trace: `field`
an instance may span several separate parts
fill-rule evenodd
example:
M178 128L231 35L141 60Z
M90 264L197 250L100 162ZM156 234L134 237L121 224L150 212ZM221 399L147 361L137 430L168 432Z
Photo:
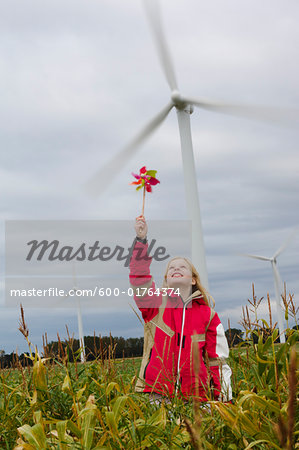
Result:
M226 404L212 401L207 404L201 404L195 401L185 403L179 398L164 401L160 404L151 403L147 395L134 393L134 388L140 365L140 358L115 360L111 349L110 356L87 363L69 363L67 353L55 360L45 360L39 354L34 355L23 315L20 328L28 342L33 366L0 370L0 449L54 449L183 449L289 449L298 448L299 416L296 407L298 371L297 359L299 335L298 330L288 330L286 344L276 344L277 330L263 319L262 326L258 328L259 321L254 322L255 341L249 327L245 328L247 336L246 342L231 350L230 362L233 372L233 382L234 402Z

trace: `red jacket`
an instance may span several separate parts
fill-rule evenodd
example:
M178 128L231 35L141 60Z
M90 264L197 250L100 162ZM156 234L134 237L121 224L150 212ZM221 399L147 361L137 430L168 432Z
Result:
M151 259L146 256L148 245L136 241L130 264L130 278L131 286L134 290L134 298L144 320L144 343L143 358L136 390L140 392L154 392L164 395L173 395L176 391L186 398L191 395L195 396L204 401L215 399L226 401L231 399L231 392L230 379L231 371L226 362L229 351L223 327L216 312L206 305L200 292L194 292L184 304L180 295L174 295L165 290L157 289L150 274L150 267Z

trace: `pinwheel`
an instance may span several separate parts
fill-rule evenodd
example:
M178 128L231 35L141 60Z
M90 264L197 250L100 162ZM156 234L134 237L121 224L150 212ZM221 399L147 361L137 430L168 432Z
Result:
M144 215L145 197L145 192L152 192L152 186L156 185L161 182L156 178L156 175L157 171L155 170L147 170L145 166L144 166L140 169L139 174L131 173L135 177L136 181L131 182L130 185L137 185L136 190L141 190L139 189L143 188L143 193L142 216Z

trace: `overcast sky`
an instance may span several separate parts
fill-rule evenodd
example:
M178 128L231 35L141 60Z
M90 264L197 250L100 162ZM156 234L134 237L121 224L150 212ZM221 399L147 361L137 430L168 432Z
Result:
M170 92L160 65L141 1L91 0L11 0L2 4L0 19L0 131L1 153L0 177L1 183L1 290L0 347L7 351L27 349L18 330L19 310L4 307L4 224L5 220L132 220L132 238L134 237L133 220L140 213L141 197L129 184L132 172L144 165L157 170L161 183L147 199L145 215L150 220L187 219L179 136L175 110L126 166L115 168L117 176L102 196L96 199L88 197L83 187L89 177L123 147L169 100ZM257 297L266 296L268 291L274 302L274 287L270 263L241 257L240 252L272 256L299 223L299 191L298 114L291 127L227 116L195 109L191 117L193 141L211 294L215 298L217 311L226 329L228 317L232 326L239 327L241 307L251 296L251 283L255 283ZM298 1L219 0L208 2L193 0L165 0L161 2L165 31L173 57L179 86L182 93L193 97L240 104L262 105L299 109L298 81L299 77ZM123 309L112 312L83 310L84 334L109 334L128 337L143 335L142 327L126 301ZM47 332L49 340L56 339L56 333L66 337L65 324L77 335L76 310L29 310L25 311L32 342L40 347L42 334ZM278 259L279 271L290 292L299 297L299 239L297 235Z

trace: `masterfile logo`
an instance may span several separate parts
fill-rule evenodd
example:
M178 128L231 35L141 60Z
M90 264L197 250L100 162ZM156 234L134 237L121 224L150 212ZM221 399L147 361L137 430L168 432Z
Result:
M130 258L135 244L135 240L131 247L127 249L119 245L117 245L113 248L103 245L101 247L99 241L94 242L90 247L86 242L82 243L78 248L66 245L62 245L57 239L50 242L47 240L38 241L34 239L26 244L31 247L25 260L30 261L35 258L37 261L41 261L44 257L51 261L59 260L62 261L70 261L74 260L79 261L98 261L108 261L114 258L118 261L124 261L124 266L129 267ZM166 247L160 246L155 249L151 258L158 261L163 261L169 258L171 256L166 253ZM148 249L148 255L141 255L141 251L139 251L140 255L136 259L149 259L149 256L154 248L156 243L154 238L149 244Z

